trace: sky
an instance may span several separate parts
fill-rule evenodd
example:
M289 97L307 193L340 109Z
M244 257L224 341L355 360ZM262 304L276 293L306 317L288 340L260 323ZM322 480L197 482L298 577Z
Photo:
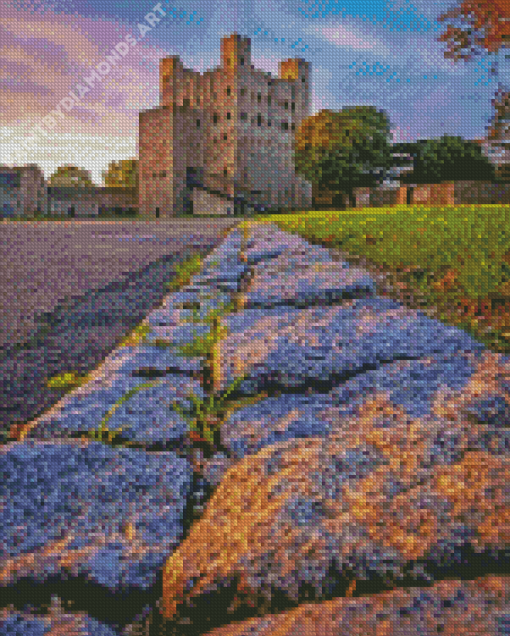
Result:
M89 170L96 185L103 184L102 174L110 161L138 157L138 112L159 106L159 59L169 55L179 55L185 67L203 72L220 64L220 39L235 32L251 38L253 67L278 74L278 61L299 56L311 63L312 115L323 109L339 110L350 105L372 105L388 114L394 142L455 135L471 140L484 137L493 111L492 102L498 81L489 75L489 56L482 56L470 62L444 60L445 44L436 41L446 27L436 17L458 3L454 0L185 0L96 0L0 0L0 164L12 165L38 164L48 178L58 166L70 164ZM499 81L510 87L510 66L502 51L499 56ZM119 43L124 52L113 66L105 60ZM95 72L99 75L89 84L84 82Z

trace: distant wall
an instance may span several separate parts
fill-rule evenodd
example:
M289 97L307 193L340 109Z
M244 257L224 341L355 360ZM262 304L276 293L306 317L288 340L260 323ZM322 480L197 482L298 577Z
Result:
M496 204L501 203L506 204L510 204L510 183L497 183L482 181L457 181L455 184L455 192L454 199L456 204L484 203L489 204Z
M442 206L460 204L510 204L510 183L498 183L486 181L454 181L431 184L404 185L399 188L364 187L354 189L357 208L394 206L399 204L430 205ZM319 209L334 209L341 210L349 207L348 198L342 193L316 189L314 191L314 208Z
M486 181L460 181L444 182L436 184L422 184L414 186L402 186L400 198L402 203L430 205L479 204L510 204L510 183L497 183Z

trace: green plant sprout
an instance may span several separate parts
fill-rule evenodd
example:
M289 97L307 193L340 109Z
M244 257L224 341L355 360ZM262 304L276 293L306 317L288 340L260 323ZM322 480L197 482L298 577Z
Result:
M135 346L146 341L147 335L152 332L151 327L147 324L141 323L136 326L134 330L125 337L121 342L119 346L124 347L131 346Z
M131 398L134 394L143 389L158 385L160 381L154 381L141 384L131 389L118 400L108 411L103 418L97 430L95 431L88 431L87 436L97 441L105 441L103 435L107 436L107 442L112 443L114 439L125 427L120 427L111 432L105 425L117 409L125 402ZM130 442L124 442L125 445L130 445Z
M212 393L202 401L192 392L187 396L193 401L193 408L188 414L174 401L172 405L175 411L187 421L189 426L189 430L196 432L210 444L214 446L214 431L217 430L220 424L219 420L216 416L220 414L231 393L237 389L240 384L249 374L245 374L237 378L220 394L216 394Z
M81 376L74 371L66 372L56 375L51 378L46 380L46 386L53 389L72 388L77 387L81 385L87 381L88 375Z
M175 278L165 284L168 289L172 291L176 291L189 282L192 276L200 271L202 267L202 257L198 254L197 254L187 259L181 263L177 264L176 269L176 274Z
M204 355L208 360L202 371L205 380L206 398L201 401L192 391L187 397L192 401L192 407L187 411L179 406L177 400L172 403L173 409L188 422L189 430L198 434L213 446L214 442L214 433L220 426L218 415L223 412L227 403L232 407L231 394L249 374L238 377L220 393L214 391L217 374L217 361L216 344L228 334L228 329L221 325L221 315L235 310L236 302L220 303L219 307L209 310L205 317L200 317L199 308L192 308L192 316L183 322L204 323L212 324L212 330L205 336L197 337L190 343L178 346L165 341L157 340L153 343L157 346L171 347L176 346L182 356L199 356ZM110 408L103 418L97 430L87 432L88 437L100 441L106 441L112 443L114 439L124 428L120 427L111 432L105 425L119 406L128 400L138 391L157 385L159 381L144 383L131 389ZM166 285L171 289L178 289L189 280L192 275L202 269L202 260L199 255L195 255L184 263L178 266L176 278ZM133 338L144 338L151 330L149 326L140 324L127 339L130 343ZM235 401L236 407L261 399L265 394L251 398ZM123 445L131 445L128 441ZM217 260L211 264L218 264ZM247 230L244 237L247 238Z

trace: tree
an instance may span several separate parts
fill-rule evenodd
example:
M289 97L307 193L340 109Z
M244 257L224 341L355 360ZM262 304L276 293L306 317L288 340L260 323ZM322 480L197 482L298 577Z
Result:
M382 173L392 165L391 147L389 142L390 132L389 120L384 112L379 112L374 106L355 106L345 108L340 111L323 110L303 121L296 132L294 143L294 156L296 172L300 173L304 178L322 188L338 189L348 194L351 204L353 204L353 189L360 186L374 185L378 180L382 180Z
M439 16L437 21L442 22L449 21L446 31L439 37L438 41L447 43L447 49L444 53L444 57L456 61L460 59L469 60L485 51L491 54L496 54L501 48L505 48L510 41L510 2L506 0L462 0L457 7L452 8ZM497 62L495 58L490 72L497 75Z
M66 165L57 168L57 169L51 176L49 180L50 186L87 187L94 187L90 174L87 170L73 166Z
M495 180L495 174L494 167L488 159L482 154L482 150L479 144L458 137L445 135L438 139L425 140L415 146L413 171L405 176L405 180L417 183L438 183L442 181L467 180Z
M103 172L103 175L105 186L118 187L138 187L138 159L126 159L124 160L114 161L110 162L107 170Z

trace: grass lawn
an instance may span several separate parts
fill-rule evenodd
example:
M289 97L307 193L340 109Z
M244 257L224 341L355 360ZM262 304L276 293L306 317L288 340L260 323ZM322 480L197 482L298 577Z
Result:
M313 243L338 248L350 253L361 255L385 269L403 276L409 288L421 293L429 303L439 309L441 321L462 328L493 351L510 353L510 205L463 205L443 207L413 206L402 205L385 208L369 208L341 211L306 211L283 215L257 215L255 220L274 223L283 230L294 232Z

